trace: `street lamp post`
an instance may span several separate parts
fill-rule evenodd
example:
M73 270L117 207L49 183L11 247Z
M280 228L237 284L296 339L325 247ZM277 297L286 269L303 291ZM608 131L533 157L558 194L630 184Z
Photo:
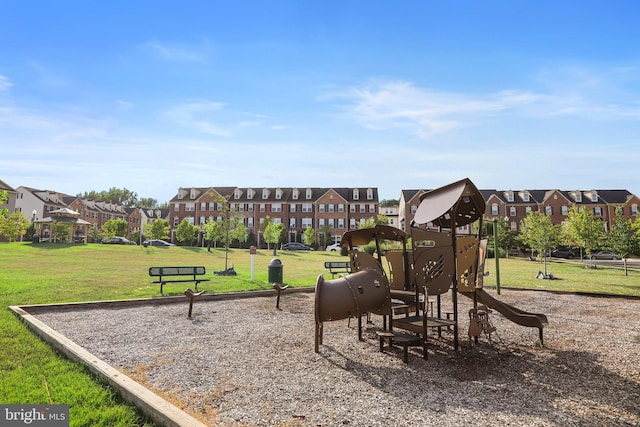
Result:
M500 278L499 261L498 238L498 219L497 217L493 219L494 243L494 255L496 263L496 290L498 295L500 295Z

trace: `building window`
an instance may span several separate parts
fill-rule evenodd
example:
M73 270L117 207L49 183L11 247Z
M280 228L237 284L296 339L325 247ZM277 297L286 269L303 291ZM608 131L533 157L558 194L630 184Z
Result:
M265 212L266 210L266 205L264 204L260 204L259 207L259 211L261 212Z
M282 195L282 191L281 189L277 189L276 192L276 199L279 200L280 200Z
M345 212L345 205L343 204L338 204L338 212L343 213Z
M369 207L369 212L371 213L375 213L375 204L370 204Z
M528 193L523 193L522 197L524 202L529 202L530 200L530 194Z
M362 213L366 213L366 208L365 204L360 204L360 207L359 212Z
M512 216L512 217L517 215L517 212L516 207L510 207L510 216Z
M355 204L351 204L350 206L349 204L349 210L351 213L355 213L356 211L356 206Z
M271 207L271 212L282 212L282 204L272 204Z
M204 202L203 201L200 205L200 209L202 210L206 210L206 203Z
M411 214L414 215L415 215L416 211L417 211L417 207L416 205L412 205L411 208Z
M203 216L200 216L199 219L199 225L204 225L206 220L207 219Z
M239 204L237 205L238 207L238 211L240 212L244 212L245 210L245 204Z
M561 209L561 214L565 216L569 215L568 214L569 208L566 206L562 206Z
M247 223L248 227L251 227L252 228L254 224L254 218L252 217L248 217L247 219Z
M296 226L296 218L290 218L289 225L290 228L295 228Z
M344 229L345 227L344 219L343 218L339 218L338 221L338 229Z
M267 199L269 193L267 189L263 189L262 194L262 199Z
M598 201L598 197L597 192L596 194L595 192L591 194L591 200L592 202L596 202Z
M335 205L333 204L329 204L327 205L328 211L328 212L333 213L335 210Z
M551 206L546 206L545 209L545 215L550 216L553 214L553 210Z
M507 192L506 194L506 198L508 202L513 202L514 200L514 196L513 192Z
M299 192L296 188L294 191L293 189L292 198L294 200L298 200L299 194Z
M177 227L179 224L179 219L178 217L174 217L174 227Z
M241 194L240 190L239 189L235 189L234 192L234 199L239 199Z
M328 221L329 226L332 228L336 227L335 226L334 218L329 218Z
M253 212L254 210L254 205L255 204L251 203L247 205L248 209L248 212Z
M302 218L301 223L303 229L309 228L312 227L312 218Z
M313 205L311 204L302 204L302 212L312 212L313 210Z
M312 191L311 189L307 189L306 192L306 199L308 200L312 198Z
M319 228L323 227L325 224L325 220L324 218L320 218L319 220L318 218L318 224Z
M527 214L532 211L532 208L529 206L528 205L525 209L526 214Z
M349 229L353 230L356 229L356 220L353 218L351 218L350 221Z
M636 204L632 204L631 207L631 215L633 216L637 216L638 214L638 205Z
M296 204L290 204L290 212L295 213L296 211Z
M371 189L367 189L367 200L372 200L373 198L373 190Z
M602 211L601 207L594 207L594 215L598 217L602 216Z
M174 206L174 211L177 212L179 211L179 205L177 202Z
M576 192L578 193L575 193L575 199L576 203L581 203L582 201L582 194L580 192Z
M510 223L510 227L512 231L517 231L517 222L513 221Z
M498 209L498 205L497 203L493 203L491 209L491 214L495 216L498 215L499 211Z
M355 200L359 200L359 189L354 189L353 192L353 199Z
M324 213L325 211L325 205L323 204L319 204L318 207L318 212L320 213Z

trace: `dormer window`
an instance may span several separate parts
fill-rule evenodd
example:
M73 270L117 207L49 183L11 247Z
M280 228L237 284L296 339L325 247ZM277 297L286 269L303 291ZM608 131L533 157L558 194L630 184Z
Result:
M247 198L249 199L253 199L253 197L255 193L255 191L251 189L248 189L247 192Z
M510 191L505 193L506 199L509 202L513 202L514 200L514 196L513 192Z
M268 199L269 195L269 191L267 189L263 189L262 194L262 199Z
M373 198L373 191L370 187L368 190L367 188L367 200L372 200Z
M299 190L295 189L294 189L292 193L292 199L297 200L298 200L299 194Z
M191 200L192 199L196 198L196 191L195 189L191 189L190 196Z
M239 199L241 195L241 193L240 189L235 189L234 192L234 199Z
M529 202L530 200L530 194L526 192L522 194L522 198L524 202Z
M312 199L312 191L311 189L307 189L306 192L306 199L308 200Z
M582 193L580 192L576 192L574 196L576 203L581 203L582 201Z
M276 192L276 199L279 200L281 199L282 195L282 191L281 189L277 189Z
M353 192L353 199L355 200L359 200L359 189L354 189Z
M598 200L598 196L596 192L592 192L590 198L591 196L591 201L593 202L597 202Z

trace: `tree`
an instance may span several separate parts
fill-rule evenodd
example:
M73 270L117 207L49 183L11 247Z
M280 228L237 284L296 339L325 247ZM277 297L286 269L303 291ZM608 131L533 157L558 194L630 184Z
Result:
M315 245L316 241L316 235L315 231L312 227L308 226L305 230L303 235L304 243L309 246Z
M169 236L169 224L167 220L159 218L154 221L148 229L150 239L167 239Z
M222 207L218 220L208 220L204 227L205 233L205 238L210 241L219 241L223 242L225 249L225 270L228 270L228 253L231 242L235 239L242 241L246 241L247 235L243 216L235 214L229 203L229 196L225 197L215 194L209 194L215 202Z
M94 242L100 242L103 236L102 233L98 227L97 224L92 224L92 225L89 231L89 236L92 240Z
M139 208L148 209L155 209L158 205L157 200L153 198L140 198L137 203L137 207Z
M576 246L581 248L580 256L582 259L582 248L585 248L587 254L590 254L600 243L604 235L604 228L602 223L599 219L595 217L592 211L585 209L579 209L575 204L569 211L568 217L563 226L561 236L563 241L569 246Z
M326 247L328 238L326 237L331 236L331 232L333 228L330 224L325 224L319 228L317 235L317 240L319 240L319 237L322 236L322 245Z
M365 221L358 224L358 228L361 229L368 228L372 228L376 226L377 225L388 225L388 218L386 215L382 214L377 214L376 216L367 218Z
M607 239L607 244L610 249L619 255L623 260L625 276L628 276L627 265L627 260L631 254L638 250L639 243L638 238L639 236L633 222L630 218L624 217L619 209L617 208L611 230L608 234Z
M15 212L8 215L4 215L0 216L0 235L7 237L10 242L18 239L18 237L24 235L26 231L29 226L29 222L28 218L23 215L22 212Z
M389 207L398 206L399 204L399 200L397 199L384 199L380 202L380 206L383 207Z
M8 200L8 192L5 190L0 190L0 205L5 204ZM7 207L0 209L0 217L3 217L7 215L8 211Z
M283 241L286 235L286 231L284 225L280 223L271 222L266 228L264 232L264 236L266 243L274 243L273 250L273 254L276 255L277 244Z
M107 237L122 236L126 236L128 228L128 222L122 219L111 219L106 222L102 227L102 231Z
M197 227L185 218L181 221L176 230L176 237L178 241L183 242L189 242L189 245L192 246L194 241L197 237L199 231Z
M544 277L548 277L546 261L547 254L552 248L556 247L560 239L560 233L559 226L553 224L549 216L545 215L538 211L530 211L524 220L521 230L521 240L532 248L536 250L543 256L544 264Z
M124 206L129 207L134 207L138 204L137 193L131 191L126 189L120 189L113 187L106 191L97 192L95 191L86 192L83 194L78 194L78 197L93 200L97 200Z

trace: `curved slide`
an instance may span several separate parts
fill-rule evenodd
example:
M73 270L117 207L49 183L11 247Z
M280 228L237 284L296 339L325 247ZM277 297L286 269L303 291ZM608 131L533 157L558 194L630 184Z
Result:
M511 305L498 300L482 289L477 289L475 292L478 301L490 308L494 309L502 314L511 321L520 325L528 327L535 327L539 329L541 342L543 337L543 328L548 322L546 315L537 313L526 312ZM473 293L462 293L466 296L473 299Z

